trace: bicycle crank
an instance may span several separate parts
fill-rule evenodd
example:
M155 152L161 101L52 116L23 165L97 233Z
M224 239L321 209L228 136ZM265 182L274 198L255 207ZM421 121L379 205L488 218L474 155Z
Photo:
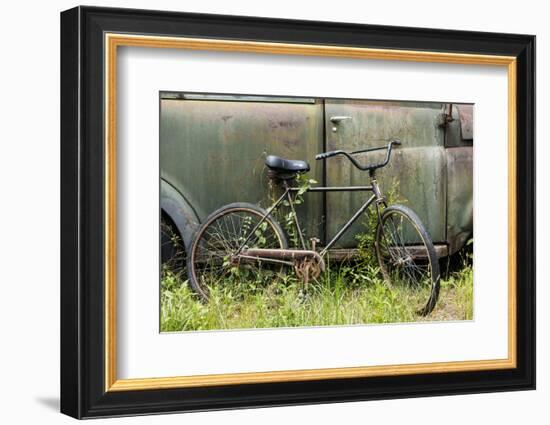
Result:
M319 263L316 259L312 258L304 258L300 260L295 260L294 265L295 271L297 276L303 281L305 289L307 289L310 279L316 280L320 275L322 271L321 266L324 271L324 263Z

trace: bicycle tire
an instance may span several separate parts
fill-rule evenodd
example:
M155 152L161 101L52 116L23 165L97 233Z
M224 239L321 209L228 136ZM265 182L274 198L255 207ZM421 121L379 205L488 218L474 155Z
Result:
M415 306L416 313L422 316L428 316L435 307L439 296L440 286L440 272L438 258L432 241L425 227L415 212L403 205L393 205L384 209L376 228L375 247L382 275L389 284L404 283L411 289L415 289L419 300L419 306ZM407 225L403 224L405 219L409 221Z
M199 268L200 260L199 256L205 253L200 251L202 242L203 251L208 251L203 247L206 242L208 229L211 228L222 219L230 216L231 214L243 217L254 217L250 221L257 220L267 214L267 211L255 205L248 203L233 203L222 207L210 214L194 233L189 249L187 259L187 268L189 283L191 287L203 301L208 301L209 295L208 285L205 282L204 271ZM271 231L276 238L276 246L260 246L262 247L277 248L284 249L288 248L288 241L284 232L278 222L269 213L264 222L270 227ZM229 251L239 246L239 241L226 239L221 245L225 249ZM232 228L235 234L229 236L233 238L240 237L234 226ZM253 239L246 244L250 247L255 247ZM229 235L232 229L227 226ZM216 248L214 243L211 252ZM220 272L225 273L222 266ZM264 271L269 270L265 267Z

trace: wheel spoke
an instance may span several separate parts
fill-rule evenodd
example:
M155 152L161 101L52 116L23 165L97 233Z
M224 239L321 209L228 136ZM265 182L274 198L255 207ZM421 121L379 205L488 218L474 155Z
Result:
M404 290L411 290L418 302L415 309L423 314L429 313L435 304L432 299L432 295L437 295L439 286L439 271L435 277L433 273L434 267L438 266L433 245L423 227L414 214L409 213L405 207L389 207L383 214L377 230L377 250L381 271L387 281L393 284L402 286Z
M193 259L190 272L190 283L199 287L197 291L203 298L207 298L209 290L213 285L234 285L251 278L256 282L262 282L269 279L281 271L282 265L269 264L259 259L255 261L239 258L236 254L245 241L248 248L257 248L280 249L286 246L286 241L280 231L273 223L270 218L263 220L264 214L254 208L235 208L222 211L202 227L192 243Z

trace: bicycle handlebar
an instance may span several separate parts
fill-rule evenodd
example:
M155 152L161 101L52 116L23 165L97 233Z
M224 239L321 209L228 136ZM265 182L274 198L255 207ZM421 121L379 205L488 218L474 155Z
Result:
M394 139L389 142L387 146L378 147L365 149L349 152L344 151L340 150L331 151L323 153L316 155L315 160L323 160L337 155L341 155L345 156L359 169L363 171L369 170L382 167L388 164L390 158L393 145L401 145L401 141L398 139ZM360 153L376 151L380 151L381 150L387 150L386 156L383 162L367 165L363 166L354 158L352 156Z

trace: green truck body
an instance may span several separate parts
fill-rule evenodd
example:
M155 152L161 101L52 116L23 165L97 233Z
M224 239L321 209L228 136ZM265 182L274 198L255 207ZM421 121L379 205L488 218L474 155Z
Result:
M473 105L441 103L260 96L240 96L163 92L160 101L160 136L161 206L163 218L171 224L187 245L200 222L216 209L230 202L250 202L268 206L268 180L263 160L267 154L308 161L311 167L310 177L325 186L368 185L368 173L358 171L345 157L336 157L323 161L315 161L315 154L335 149L354 150L385 145L390 138L400 138L402 146L395 150L388 166L378 171L377 176L383 191L396 187L402 200L417 212L442 255L452 254L463 246L471 235L473 226ZM319 237L322 243L332 237L369 195L361 192L337 193L310 193L298 212L300 220L305 225L307 235ZM360 219L338 243L338 249L353 249L357 243L355 235L365 230ZM377 162L380 158L374 152L358 157L365 162Z

